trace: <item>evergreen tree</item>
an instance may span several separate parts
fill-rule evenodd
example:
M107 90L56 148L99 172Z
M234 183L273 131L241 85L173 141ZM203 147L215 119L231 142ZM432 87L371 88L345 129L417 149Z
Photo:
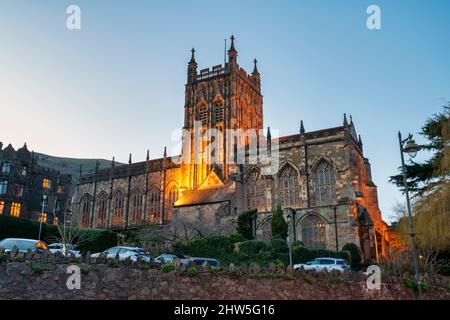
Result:
M286 239L288 235L288 226L284 218L282 209L279 206L273 213L271 226L272 232L272 236L273 238L277 238Z
M254 221L256 217L257 211L258 210L251 210L243 213L238 216L237 227L237 233L241 235L247 239L250 240L254 239Z

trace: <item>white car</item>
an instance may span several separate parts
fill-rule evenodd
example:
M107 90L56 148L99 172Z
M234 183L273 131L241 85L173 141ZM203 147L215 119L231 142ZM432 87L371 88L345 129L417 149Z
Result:
M299 270L302 266L304 270L313 270L320 273L323 269L327 269L330 272L336 270L342 272L350 270L350 267L345 259L341 259L324 257L322 258L317 258L304 264L294 264L294 270Z
M156 258L155 257L155 262L161 264L164 260L164 263L173 263L173 260L176 258L180 259L181 264L185 264L186 265L190 263L190 258L181 254L175 253L165 253L163 254L162 254Z
M137 247L133 247L117 246L108 249L103 252L109 260L110 259L115 258L118 253L120 262L129 258L134 262L137 261L140 256L144 262L151 263L151 256L146 253L144 249ZM101 253L96 253L91 255L91 258L97 258Z
M63 255L64 256L68 257L70 253L73 253L76 258L77 256L77 258L81 256L81 254L79 250L76 250L76 246L72 244L69 244L65 245L62 243L54 243L49 245L48 246L49 250L54 254L57 252L61 252Z

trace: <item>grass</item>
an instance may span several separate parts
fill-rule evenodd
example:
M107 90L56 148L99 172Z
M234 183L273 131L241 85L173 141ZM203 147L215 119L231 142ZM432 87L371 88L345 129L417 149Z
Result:
M146 271L150 269L151 269L151 268L150 264L146 263L142 264L141 263L139 267L140 269L141 270Z
M31 270L33 274L37 275L41 275L43 272L42 268L38 266L31 266Z

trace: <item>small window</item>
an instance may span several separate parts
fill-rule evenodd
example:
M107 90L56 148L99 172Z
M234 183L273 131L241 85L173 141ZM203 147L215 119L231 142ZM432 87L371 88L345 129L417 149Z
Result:
M0 214L3 214L4 210L5 201L4 203L4 201L0 201Z
M23 168L22 166L21 175L23 176L27 176L28 170L28 169L25 165Z
M6 181L0 181L0 195L5 194L7 192L7 188L8 182Z
M14 189L13 194L15 197L22 197L23 195L23 191L24 189L22 185L14 185Z
M42 187L46 189L50 189L51 187L51 180L47 179L43 179L42 183Z
M2 169L2 173L7 174L9 174L11 170L11 164L7 162L3 164Z
M16 217L20 217L21 203L16 202L12 202L10 211L10 215Z
M59 221L59 218L56 216L55 215L53 222L54 225L58 225Z
M60 194L64 193L63 192L63 186L62 185L58 185L56 189L56 192Z

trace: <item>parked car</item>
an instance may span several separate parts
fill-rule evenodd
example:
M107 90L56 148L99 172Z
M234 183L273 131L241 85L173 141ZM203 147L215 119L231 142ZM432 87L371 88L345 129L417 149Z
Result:
M336 270L342 272L350 270L350 267L348 263L345 259L341 259L324 257L322 258L317 258L304 264L295 264L293 269L297 270L302 267L306 270L314 270L317 272L323 271L321 270L326 269L329 271Z
M43 253L44 252L48 252L48 248L47 244L43 241L31 239L12 238L8 238L3 240L0 242L0 247L4 248L6 253L7 252L11 251L14 247L17 247L20 252L27 252L29 248L33 252Z
M69 256L70 253L72 253L76 256L74 257L80 257L81 255L80 251L78 250L76 250L76 246L72 244L68 244L64 246L64 244L62 243L55 243L48 245L48 247L51 253L61 252L64 256Z
M219 260L211 258L205 258L193 257L189 260L200 266L201 265L202 265L206 262L211 266L217 267L221 265L220 264Z
M159 256L156 259L155 257L155 262L160 264L164 262L165 263L173 263L173 260L176 258L180 259L181 263L186 265L189 264L190 260L191 259L187 256L178 253L174 253L168 252L170 253L164 253Z
M133 261L137 261L139 257L141 257L143 261L150 263L151 261L151 257L150 255L146 253L144 249L137 247L133 247L117 246L108 249L102 252L108 257L106 258L115 258L118 253L119 259L120 261L127 260L125 259L129 258ZM101 253L100 251L99 253L95 253L90 256L93 258L97 258Z

